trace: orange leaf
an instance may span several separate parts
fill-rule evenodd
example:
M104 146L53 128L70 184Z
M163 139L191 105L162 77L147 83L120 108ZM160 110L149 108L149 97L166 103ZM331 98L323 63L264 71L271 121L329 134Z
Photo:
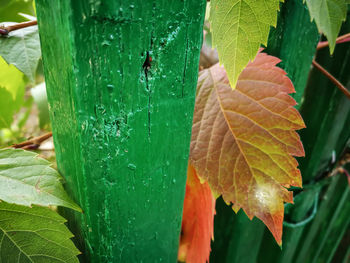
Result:
M198 83L196 103L192 131L190 160L200 177L208 182L213 192L217 196L221 195L227 204L233 203L233 209L237 212L241 207L251 220L255 215L262 220L272 233L278 243L281 244L284 202L293 202L293 194L286 189L291 186L301 187L302 181L297 162L293 156L304 156L304 150L298 134L294 131L305 127L303 120L297 110L293 107L297 102L287 94L295 91L291 82L284 71L275 65L281 61L277 58L260 52L255 60L249 63L240 76L235 90L231 90L224 68L217 65L200 72Z
M215 211L215 198L214 198L207 182L201 183L193 166L189 165L186 186L186 191L184 203L183 214L182 227L180 243L178 254L178 260L189 263L202 263L208 261L209 263L210 246L211 240L213 237L213 223Z

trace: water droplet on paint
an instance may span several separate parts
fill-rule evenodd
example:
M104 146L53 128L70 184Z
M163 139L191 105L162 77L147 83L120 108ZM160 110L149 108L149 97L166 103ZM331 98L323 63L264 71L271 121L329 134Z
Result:
M115 85L109 84L108 83L107 88L110 93L112 93L115 87L113 86Z
M102 43L102 46L110 46L110 42L108 40L104 40Z
M128 168L132 170L135 170L136 169L136 165L135 165L131 163L129 165L128 163Z

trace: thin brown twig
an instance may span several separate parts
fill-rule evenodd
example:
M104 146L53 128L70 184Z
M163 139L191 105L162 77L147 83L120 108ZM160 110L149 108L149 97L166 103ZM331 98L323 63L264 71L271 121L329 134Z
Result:
M349 173L345 168L341 167L340 169L339 167L339 172L346 175L347 176L349 187L350 185L350 174Z
M14 148L18 148L29 149L38 148L42 142L48 139L52 136L52 132L48 132L50 133L47 133L29 140L22 142L18 144L14 144L10 147Z
M37 20L33 20L35 21L31 21L20 23L19 23L12 25L4 27L0 27L0 33L1 35L5 35L9 34L9 32L20 29L32 26L37 25Z
M350 100L350 93L340 82L325 69L319 64L314 60L313 59L312 63L315 67L316 68L331 81L337 86L340 91L342 91Z
M348 153L340 160L339 161L337 165L332 171L329 175L329 177L335 176L336 175L340 173L341 174L345 174L347 177L348 183L350 188L350 174L345 168L346 165L350 163L350 154Z
M329 46L329 42L327 41L321 41L323 42L319 42L317 46L317 50L324 48L328 46ZM350 38L350 33L348 33L346 34L341 36L336 39L336 43L338 43L343 40L347 38Z

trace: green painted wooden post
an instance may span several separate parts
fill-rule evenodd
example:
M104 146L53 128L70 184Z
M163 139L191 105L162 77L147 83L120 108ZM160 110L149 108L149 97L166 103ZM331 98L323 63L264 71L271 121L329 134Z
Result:
M154 0L130 0L126 1L108 0L94 0L86 1L64 0L59 1L37 0L36 3L49 103L59 170L67 180L67 188L84 210L84 214L70 215L71 226L81 243L85 259L95 262L176 262L181 221L196 83L206 1Z

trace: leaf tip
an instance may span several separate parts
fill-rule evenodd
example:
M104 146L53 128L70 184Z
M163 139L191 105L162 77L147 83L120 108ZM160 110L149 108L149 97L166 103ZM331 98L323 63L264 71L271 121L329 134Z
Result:
M76 211L84 214L84 211L78 206L77 206L73 209Z
M335 43L332 42L334 41L329 41L329 45L330 55L333 55L335 48Z
M231 77L233 78L229 78L229 83L232 90L235 90L237 85L238 79L238 77L236 76Z
M282 241L278 242L277 243L281 250L282 250Z
M241 207L236 204L233 204L232 207L233 211L237 214L239 212L240 208Z

